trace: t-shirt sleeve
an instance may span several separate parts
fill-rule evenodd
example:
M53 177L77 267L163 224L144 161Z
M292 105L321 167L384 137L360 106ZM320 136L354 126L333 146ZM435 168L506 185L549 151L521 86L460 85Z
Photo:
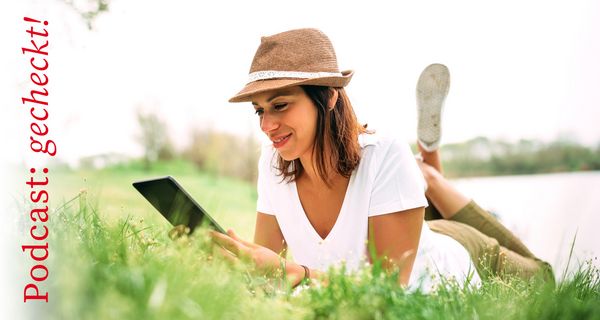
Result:
M408 144L400 142L395 139L389 143L389 148L385 149L385 147L377 154L375 174L369 209L369 216L374 216L397 212L415 208L427 206L427 201L424 194L425 188L425 182L423 176L409 147Z
M273 153L272 150L266 147L263 147L261 153L258 163L257 195L258 194L256 210L259 212L271 215L275 215L274 209L273 209L271 196L272 192L270 192L273 180L272 178L271 161L273 157Z

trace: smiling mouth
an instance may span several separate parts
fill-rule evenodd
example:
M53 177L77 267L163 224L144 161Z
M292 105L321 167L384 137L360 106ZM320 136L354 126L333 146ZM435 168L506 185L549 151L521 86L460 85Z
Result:
M273 141L273 146L276 148L278 148L282 146L288 141L290 136L291 136L291 133L287 135L278 139L275 140L271 140Z
M291 134L289 134L287 135L275 140L272 141L276 143L283 141L283 140L288 138Z

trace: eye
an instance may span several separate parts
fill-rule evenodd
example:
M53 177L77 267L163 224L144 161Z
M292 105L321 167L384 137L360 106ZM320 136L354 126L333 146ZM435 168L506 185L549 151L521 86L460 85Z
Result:
M261 116L263 113L264 112L263 109L255 109L255 114L259 116Z
M282 103L274 105L274 109L280 111L285 109L288 105L287 103Z

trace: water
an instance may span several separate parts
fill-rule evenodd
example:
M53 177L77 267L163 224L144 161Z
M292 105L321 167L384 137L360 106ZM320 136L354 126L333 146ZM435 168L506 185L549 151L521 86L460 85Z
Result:
M484 208L498 214L502 222L518 236L519 236L534 254L553 265L556 274L560 278L567 265L571 245L576 236L571 262L569 266L569 271L580 262L600 256L600 172L589 172L474 178L469 178L453 180L453 184L462 192L473 199ZM600 267L600 257L592 261L596 266Z

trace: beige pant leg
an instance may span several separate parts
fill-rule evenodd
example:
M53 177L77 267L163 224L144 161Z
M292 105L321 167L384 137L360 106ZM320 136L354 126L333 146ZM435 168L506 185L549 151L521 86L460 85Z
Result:
M473 201L471 201L454 215L451 220L463 223L471 226L489 237L496 239L500 245L525 257L535 258L535 257L526 246L522 243L520 239L516 236L488 212L480 207Z
M441 220L435 220L427 222L431 230L451 237L465 247L475 265L479 275L484 279L494 276L498 276L504 278L508 276L528 279L542 272L543 277L548 280L554 282L554 278L550 265L534 257L523 256L505 247L500 245L498 240L488 236L471 226L457 221Z

